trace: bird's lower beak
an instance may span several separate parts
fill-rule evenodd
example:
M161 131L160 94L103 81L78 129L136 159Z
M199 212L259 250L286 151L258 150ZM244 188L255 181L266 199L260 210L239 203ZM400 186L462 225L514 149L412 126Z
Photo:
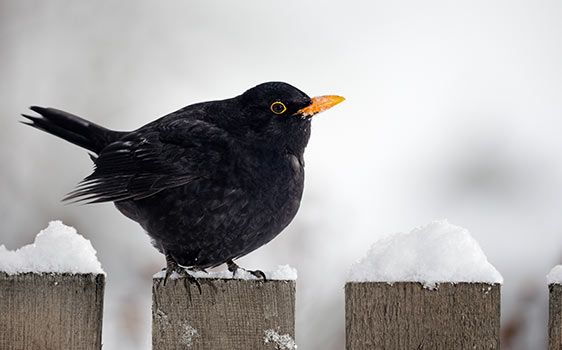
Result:
M324 96L313 97L310 105L297 111L295 114L304 117L310 117L316 114L326 110L336 105L345 100L343 97L334 95L326 95Z

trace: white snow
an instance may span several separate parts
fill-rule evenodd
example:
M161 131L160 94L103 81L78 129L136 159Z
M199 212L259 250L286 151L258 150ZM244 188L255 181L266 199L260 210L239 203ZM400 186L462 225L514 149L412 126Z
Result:
M46 229L42 230L36 237L34 243L22 247L13 251L7 249L4 245L0 245L0 271L5 272L11 275L15 274L33 272L40 273L44 272L55 273L88 273L105 274L96 256L96 252L89 240L78 234L76 230L72 227L64 225L61 221L51 221Z
M425 226L416 228L407 234L399 233L380 240L373 244L366 256L355 263L349 272L348 281L402 282L421 282L428 288L433 288L440 282L466 282L503 283L503 279L499 272L490 264L480 246L466 229L451 224L446 220L432 222Z
M180 342L188 348L192 346L195 338L200 337L198 330L185 321L181 320L179 326L181 331L180 336ZM161 322L157 322L163 331L169 330L171 326L170 322L166 313L158 309L155 316Z
M187 347L191 347L193 344L193 339L200 336L197 330L197 329L186 323L182 323L182 326L183 332L181 336L181 343L187 346Z
M553 267L547 276L547 283L548 285L553 284L562 284L562 265L558 265L554 267Z
M259 278L242 269L238 269L235 276L229 270L210 271L206 272L200 271L193 272L189 271L191 275L197 278L210 278L231 279L254 280L259 279ZM279 265L275 270L269 271L264 271L267 279L272 280L297 280L297 270L289 265ZM157 273L152 277L156 278L165 278L165 272L164 270ZM169 277L173 279L178 278L178 274L174 272Z
M293 339L289 334L280 335L278 332L273 329L269 329L264 331L265 334L264 339L264 343L274 343L277 349L282 350L293 350L297 349L297 345Z
M288 265L278 265L276 269L265 273L268 279L275 280L296 280L297 278L297 270L294 268Z

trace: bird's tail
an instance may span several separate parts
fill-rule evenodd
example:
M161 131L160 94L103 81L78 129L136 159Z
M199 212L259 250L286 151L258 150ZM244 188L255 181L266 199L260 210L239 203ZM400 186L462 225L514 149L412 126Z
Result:
M111 130L100 126L74 115L57 109L32 106L31 110L41 115L40 117L23 114L21 115L29 120L22 123L54 135L97 154L106 146L110 143L119 139L126 133Z

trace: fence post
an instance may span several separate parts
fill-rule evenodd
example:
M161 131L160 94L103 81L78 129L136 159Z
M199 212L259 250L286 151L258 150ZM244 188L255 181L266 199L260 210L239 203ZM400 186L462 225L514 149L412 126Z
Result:
M345 287L346 309L346 350L381 349L499 349L500 301L500 285L481 283L442 283L434 290L424 288L422 284L413 282L399 282L391 284L384 282L348 282Z
M195 284L187 282L183 278L169 279L164 285L162 277L155 277L153 281L152 334L153 338L152 343L154 350L192 349L199 350L292 349L296 348L293 341L295 333L295 288L296 284L294 280L270 280L266 281L212 278L199 278L201 293Z
M555 350L562 349L562 285L557 283L550 283L549 286L549 323L548 325L549 329L548 333L549 337L549 350Z
M101 349L101 340L103 305L103 298L105 278L104 274L30 273L10 275L0 271L0 349L7 350L36 349L50 349L97 350Z

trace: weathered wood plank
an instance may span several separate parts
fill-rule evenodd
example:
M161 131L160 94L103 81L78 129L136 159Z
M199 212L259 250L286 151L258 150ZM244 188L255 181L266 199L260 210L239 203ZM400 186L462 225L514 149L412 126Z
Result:
M549 350L558 350L562 349L562 285L558 284L549 284L549 321L548 325L549 329L548 331L549 339Z
M374 282L348 282L345 287L346 301L346 350L382 349L499 349L500 309L500 284L467 283L441 283L436 290L425 289L420 283L402 282L393 284Z
M266 332L272 330L281 335L287 335L294 339L295 333L295 281L269 280L265 282L253 280L221 279L199 279L201 286L201 294L194 284L185 283L185 279L170 279L164 286L162 278L153 278L153 307L152 314L153 350L169 350L182 349L207 350L288 349L276 345L275 342L266 342Z
M9 275L0 271L0 350L16 350L31 349L38 350L57 349L88 350L101 349L101 338L105 276L98 274L38 274L30 273L15 275Z

